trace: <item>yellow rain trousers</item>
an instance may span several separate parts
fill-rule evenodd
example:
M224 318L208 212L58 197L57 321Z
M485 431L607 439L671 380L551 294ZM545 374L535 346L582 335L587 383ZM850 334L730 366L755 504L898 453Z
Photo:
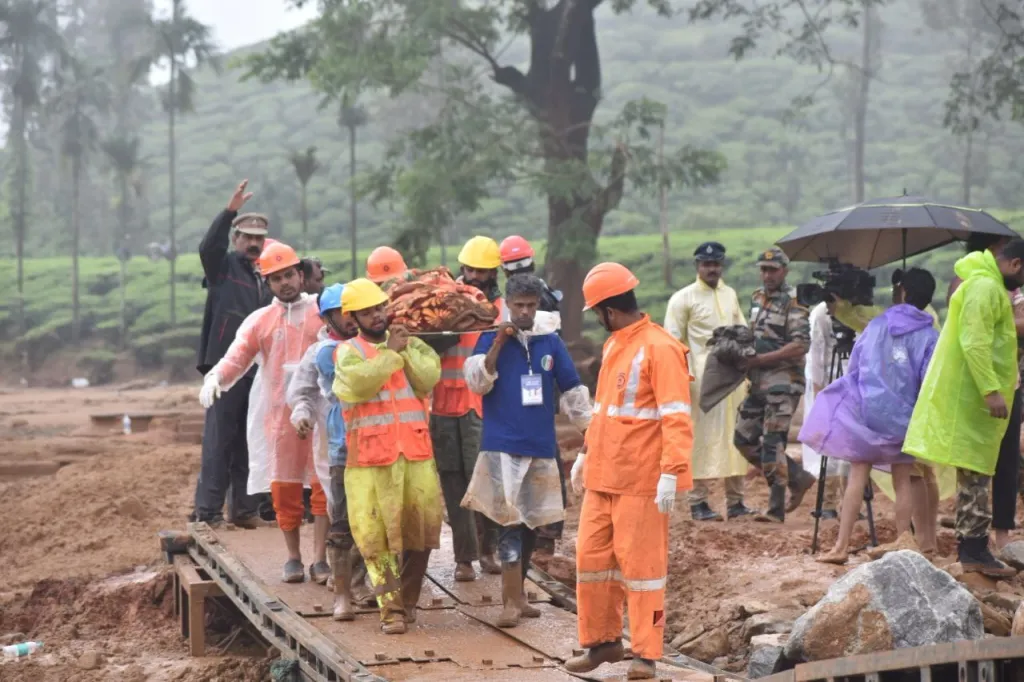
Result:
M395 463L382 467L345 467L345 485L349 516L353 538L365 562L381 611L382 621L391 615L386 612L400 589L401 559L403 552L439 549L442 514L438 478L434 460L410 462L402 455ZM405 609L414 609L416 604L404 604Z

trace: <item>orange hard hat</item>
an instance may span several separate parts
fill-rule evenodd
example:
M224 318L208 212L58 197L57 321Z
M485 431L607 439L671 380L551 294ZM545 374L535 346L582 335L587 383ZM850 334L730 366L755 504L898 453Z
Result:
M533 264L534 250L527 240L515 234L504 239L500 245L500 257L503 265L509 270L516 270ZM515 266L507 267L514 262Z
M259 258L258 263L260 274L264 277L288 268L299 265L300 261L295 251L289 246L279 242L275 242L264 248Z
M264 238L263 247L265 249L271 245L280 243L279 241L273 238L267 237Z
M610 262L604 262L593 267L586 276L582 286L585 302L584 310L588 310L608 299L623 294L636 288L639 284L638 278L627 268L621 264Z
M373 250L369 256L366 265L367 279L379 283L404 274L408 269L401 254L393 248L386 246L382 246Z

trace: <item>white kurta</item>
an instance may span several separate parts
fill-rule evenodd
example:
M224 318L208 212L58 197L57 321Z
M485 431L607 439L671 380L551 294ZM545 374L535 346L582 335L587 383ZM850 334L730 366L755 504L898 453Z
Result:
M716 327L747 324L735 291L721 282L714 290L698 278L696 282L675 293L668 303L664 328L690 349L690 371L694 379L691 385L691 395L699 397L701 382L708 353L707 345ZM742 385L705 414L698 406L692 412L694 430L692 463L694 480L717 479L745 474L749 465L732 442L739 408L746 394L746 385ZM694 406L700 401L694 398Z

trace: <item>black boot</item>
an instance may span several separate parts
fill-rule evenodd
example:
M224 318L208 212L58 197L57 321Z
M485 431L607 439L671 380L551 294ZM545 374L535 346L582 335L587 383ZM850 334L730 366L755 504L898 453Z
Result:
M966 573L974 572L996 578L1007 578L1015 576L1017 571L995 558L991 553L988 547L988 537L969 538L965 537L959 540L958 551L958 559Z
M786 489L785 485L775 484L770 487L769 507L767 511L757 514L755 520L761 522L783 523L785 519Z
M727 518L730 520L747 516L752 516L757 514L757 512L745 506L744 502L740 502L728 507L727 512Z
M698 521L721 521L722 519L721 515L711 509L706 501L697 504L691 505L691 515L693 520Z

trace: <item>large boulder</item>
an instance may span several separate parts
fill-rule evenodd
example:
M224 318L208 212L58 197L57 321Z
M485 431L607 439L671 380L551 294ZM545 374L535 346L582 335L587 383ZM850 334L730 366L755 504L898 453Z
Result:
M787 669L789 665L785 658L785 645L788 635L784 634L755 635L750 641L750 648L751 652L748 665L747 677L753 679L762 678Z
M924 557L912 550L889 553L884 558L855 568L833 584L823 599L796 622L786 646L785 656L792 661L810 661L963 640L975 640L984 637L983 619L979 601L947 573L936 568Z

